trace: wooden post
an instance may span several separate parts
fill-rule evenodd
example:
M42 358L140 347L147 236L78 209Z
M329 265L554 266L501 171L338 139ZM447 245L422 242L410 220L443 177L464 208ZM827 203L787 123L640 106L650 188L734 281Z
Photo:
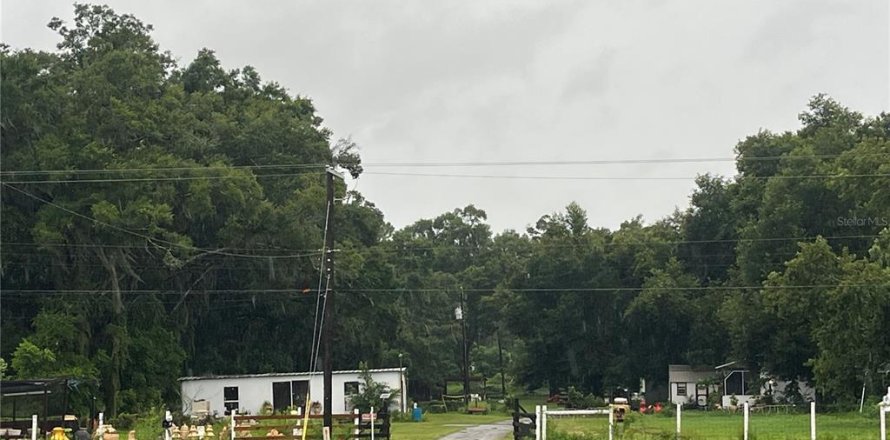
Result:
M744 440L748 440L749 436L749 403L746 401L743 406L744 410Z
M35 414L33 415L32 416L32 440L37 440L38 423L37 420L38 416Z
M541 406L536 404L535 411L535 440L541 440L541 423L542 425Z

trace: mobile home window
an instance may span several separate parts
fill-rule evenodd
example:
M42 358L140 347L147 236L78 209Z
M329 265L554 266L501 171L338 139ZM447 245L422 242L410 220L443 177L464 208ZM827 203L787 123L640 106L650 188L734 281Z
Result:
M687 384L685 383L677 383L677 395L680 396L687 396Z
M232 387L224 387L223 393L224 395L224 405L227 413L231 413L231 411L239 409L239 391L238 387L234 386Z
M344 395L349 396L359 394L359 382L355 381L353 382L345 382L344 385Z

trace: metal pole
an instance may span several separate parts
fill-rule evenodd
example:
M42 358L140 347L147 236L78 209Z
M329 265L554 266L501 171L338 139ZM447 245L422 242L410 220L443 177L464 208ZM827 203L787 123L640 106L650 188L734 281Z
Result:
M749 404L746 400L746 402L744 402L744 440L748 440L749 436Z
M866 385L864 382L863 385L861 395L860 404L859 413L862 413L863 411L864 400L866 389Z
M375 440L375 417L374 408L372 405L370 408L370 414L371 434L371 440Z
M535 440L541 440L541 426L542 422L541 409L541 405L535 405Z
M608 436L609 440L613 440L614 424L614 409L612 405L610 405L609 408L609 418L608 416L609 429Z
M35 413L33 416L32 414L32 440L37 440L38 423L37 421L38 417Z
M324 291L324 306L322 336L322 344L324 352L323 359L323 386L324 390L323 407L324 412L322 425L332 431L333 422L332 415L332 396L333 392L332 379L332 333L334 316L333 311L334 304L333 300L334 264L334 177L337 173L333 169L328 168L326 173L327 225L324 248L325 256L325 276L327 280Z
M811 419L810 428L811 436L810 434L811 440L816 440L816 405L815 401L812 401L810 407Z

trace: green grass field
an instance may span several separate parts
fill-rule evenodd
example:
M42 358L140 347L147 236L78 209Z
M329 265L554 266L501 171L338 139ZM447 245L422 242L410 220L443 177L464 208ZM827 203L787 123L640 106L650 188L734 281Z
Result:
M391 433L394 440L434 440L451 433L463 430L469 426L498 422L511 419L505 414L473 415L454 413L445 413L443 414L425 414L423 422L399 422L392 425Z
M739 414L709 413L689 411L683 414L681 425L682 439L697 440L737 440L742 438L743 428L743 416ZM749 440L809 440L809 414L782 414L780 415L752 415L750 420ZM877 416L869 418L856 414L819 414L817 418L817 439L846 440L874 439L878 437L879 426ZM672 417L650 415L646 416L634 415L627 423L618 425L615 438L632 440L665 439L673 439L676 431L676 419ZM589 439L608 439L608 421L604 416L595 418L548 418L548 438ZM559 433L568 434L560 438Z

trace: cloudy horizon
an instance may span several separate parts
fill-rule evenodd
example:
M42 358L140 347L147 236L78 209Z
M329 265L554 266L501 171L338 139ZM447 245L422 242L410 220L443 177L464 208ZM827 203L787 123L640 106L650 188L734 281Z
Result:
M890 10L886 1L635 1L606 3L507 1L446 3L329 1L250 4L232 1L152 2L105 1L119 13L131 13L154 26L153 38L185 67L203 47L214 50L227 70L253 65L265 81L276 81L293 93L311 98L336 138L350 137L359 147L367 173L351 185L379 207L396 228L471 204L487 212L493 231L519 230L575 201L588 211L590 226L614 228L639 214L650 223L687 207L696 174L712 173L731 177L736 172L732 161L594 164L589 161L696 158L732 158L736 142L763 129L780 132L799 128L797 117L814 94L827 93L842 104L870 116L890 109L890 41L888 27ZM70 23L74 9L67 2L10 0L2 2L2 41L17 49L54 50L59 38L45 25L55 15ZM471 163L475 166L423 167L387 167L379 164L394 163ZM492 162L549 162L545 165L478 165ZM552 162L588 162L555 166Z

